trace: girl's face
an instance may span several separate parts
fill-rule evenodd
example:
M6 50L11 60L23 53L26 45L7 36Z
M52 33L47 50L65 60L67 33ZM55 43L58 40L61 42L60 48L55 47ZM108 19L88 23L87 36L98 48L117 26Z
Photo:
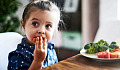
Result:
M45 38L46 38L48 43L51 39L53 35L53 33L56 27L58 22L57 23L57 18L55 17L57 17L55 12L53 11L48 11L36 10L32 12L29 17L26 21L25 26L23 26L25 32L28 39L27 42L32 45L34 45L33 40L34 38L42 36L40 37Z

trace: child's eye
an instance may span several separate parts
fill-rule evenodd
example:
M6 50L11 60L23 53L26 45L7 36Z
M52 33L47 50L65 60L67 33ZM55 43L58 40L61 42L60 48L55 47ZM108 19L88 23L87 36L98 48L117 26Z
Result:
M38 26L38 22L33 22L32 25L34 26Z
M53 26L51 24L47 24L46 26L47 28L51 28Z

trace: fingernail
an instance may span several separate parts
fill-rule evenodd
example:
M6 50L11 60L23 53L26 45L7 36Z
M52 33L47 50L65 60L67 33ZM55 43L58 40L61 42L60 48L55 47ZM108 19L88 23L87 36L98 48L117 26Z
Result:
M42 37L40 37L40 38L42 42Z
M37 37L37 41L39 41L39 37Z

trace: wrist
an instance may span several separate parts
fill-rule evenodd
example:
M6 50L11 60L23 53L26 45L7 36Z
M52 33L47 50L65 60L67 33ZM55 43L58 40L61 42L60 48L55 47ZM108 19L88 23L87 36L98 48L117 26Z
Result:
M42 69L43 61L33 60L31 65L30 66L28 70L37 70Z
M34 62L38 63L43 64L44 61L40 60L33 59Z

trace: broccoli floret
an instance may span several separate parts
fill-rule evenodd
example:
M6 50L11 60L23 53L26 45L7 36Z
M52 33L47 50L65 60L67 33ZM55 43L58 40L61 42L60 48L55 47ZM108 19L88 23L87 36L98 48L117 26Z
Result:
M84 49L87 51L85 52L90 54L98 52L98 46L94 43L93 42L86 44L84 47Z
M85 51L86 50L90 48L90 44L86 44L84 47Z
M109 43L103 39L102 39L96 43L98 46L98 47L105 46L109 46Z
M105 51L110 48L107 46L102 46L98 48L99 52Z
M112 44L108 47L110 48L114 50L114 49L118 49L120 47L116 44Z
M113 52L113 49L109 48L109 51L112 52Z
M116 44L118 43L114 41L112 42L110 43L112 44Z
M113 52L113 50L118 49L120 47L116 44L118 43L114 41L112 42L111 43L109 47L110 51Z

